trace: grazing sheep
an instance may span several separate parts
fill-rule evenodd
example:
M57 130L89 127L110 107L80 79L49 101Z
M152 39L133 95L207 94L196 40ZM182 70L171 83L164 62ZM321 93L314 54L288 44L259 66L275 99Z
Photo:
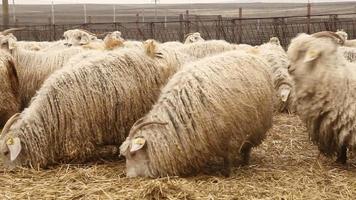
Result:
M293 86L293 81L288 73L288 69L289 61L286 53L283 48L280 44L279 39L275 37L271 37L270 41L257 47L257 54L264 58L269 63L272 68L273 80L274 87L276 92L275 99L274 103L275 111L293 113L296 111L296 105Z
M20 110L19 87L19 81L16 69L14 63L13 59L9 53L3 50L0 50L0 55L1 53L0 60L0 83L1 87L0 92L0 129L9 118Z
M14 67L10 69L13 70L12 77L16 77L16 82L12 81L8 82L9 78L8 77L9 72L0 74L0 79L10 85L12 87L0 87L0 96L9 97L15 92L18 99L12 102L18 104L14 107L21 110L27 106L31 99L47 77L56 70L60 68L73 56L83 51L81 48L67 48L63 50L50 52L32 51L22 49L16 45L9 46L8 47L12 54L11 63L14 63ZM9 107L6 102L12 100L10 97L7 101L1 101L0 111L2 118L0 121L5 121L12 115L15 110ZM1 60L9 60L9 53L3 53L0 57Z
M309 134L310 139L317 145L322 153L328 156L337 156L337 162L346 163L347 159L347 150L355 152L356 136L356 95L356 65L347 61L342 54L339 46L343 44L343 39L338 35L332 32L321 32L311 35L301 34L292 40L287 52L291 62L289 71L295 83L298 110L298 114L306 124Z
M223 40L208 40L208 41L192 43L191 44L187 44L178 49L181 51L197 58L204 58L204 57L213 55L218 54L223 52L237 49L237 46L229 43Z
M201 42L206 41L200 36L202 35L198 32L194 32L196 33L190 33L185 36L185 40L184 44L189 44L199 42Z
M15 115L5 126L0 137L0 155L3 159L6 167L23 166L31 166L37 168L43 168L60 163L79 163L98 158L117 156L117 147L123 142L133 123L147 112L158 97L161 88L172 74L180 67L177 61L175 66L171 61L164 62L164 58L149 58L145 52L139 49L123 49L119 51L98 52L96 57L85 60L73 66L68 65L52 74L45 82L29 106L20 114ZM177 58L171 50L172 59Z
M120 154L126 156L126 168L128 177L144 176L149 177L161 177L175 175L188 175L197 172L213 159L223 157L226 169L223 174L229 175L230 163L236 154L240 153L246 163L248 161L250 152L252 147L259 145L265 137L266 132L272 125L272 99L273 87L271 83L271 76L266 63L258 57L241 51L231 51L190 63L182 68L179 72L174 75L163 89L157 102L146 116L134 124L127 139L120 147Z

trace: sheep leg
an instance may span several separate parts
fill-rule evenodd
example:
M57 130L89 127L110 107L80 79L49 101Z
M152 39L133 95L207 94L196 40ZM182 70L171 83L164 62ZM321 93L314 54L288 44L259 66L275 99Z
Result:
M241 157L242 159L241 163L244 167L244 165L248 165L249 163L250 155L252 147L252 144L249 142L245 142L242 146L240 150Z
M342 164L346 164L347 158L347 149L346 145L343 145L341 148L340 152L338 153L336 162Z
M228 152L227 155L223 157L224 161L224 167L222 171L222 175L226 177L229 177L231 172L231 160Z

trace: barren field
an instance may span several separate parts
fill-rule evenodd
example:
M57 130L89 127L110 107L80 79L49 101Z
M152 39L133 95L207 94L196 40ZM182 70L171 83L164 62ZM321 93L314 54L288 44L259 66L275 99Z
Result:
M158 21L164 21L164 17L167 16L167 20L177 20L179 15L185 13L186 9L193 15L221 15L227 17L238 17L238 8L243 8L243 17L270 17L285 16L306 15L307 11L306 4L289 3L293 1L286 1L286 3L243 3L209 4L165 4L159 5L157 9ZM49 24L51 15L51 5L17 5L16 8L18 23L23 25L38 24ZM142 4L140 5L116 5L116 22L132 22L136 21L136 13L140 15L139 19L142 21L143 10L145 14L145 21L154 21L154 4ZM84 23L84 14L83 5L70 5L60 4L55 6L55 20L56 24L73 24ZM339 2L337 3L316 3L312 4L312 14L336 14L356 12L356 2ZM86 5L87 10L88 22L96 23L107 22L113 22L113 5L93 4ZM12 9L10 4L10 23L13 23Z
M100 164L92 164L77 166L63 165L53 169L38 171L26 169L15 172L0 172L0 199L210 199L348 199L355 199L356 193L356 159L351 160L347 166L336 165L333 160L320 156L316 147L309 142L306 130L297 116L282 114L274 117L274 126L270 132L268 137L262 145L254 150L251 157L250 165L246 167L236 167L230 177L226 178L217 173L186 178L170 177L158 179L126 179L124 172L125 167L124 160L112 163L104 161Z

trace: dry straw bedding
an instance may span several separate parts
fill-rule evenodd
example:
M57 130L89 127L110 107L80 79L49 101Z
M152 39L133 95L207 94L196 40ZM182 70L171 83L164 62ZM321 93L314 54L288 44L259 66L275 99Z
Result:
M125 164L121 161L115 163L103 161L99 164L95 164L76 166L63 165L49 170L37 171L25 169L15 172L8 172L0 171L0 199L353 199L356 195L356 159L352 159L346 167L335 164L333 160L318 156L319 152L316 147L309 142L305 128L297 117L293 115L282 114L275 117L273 127L264 143L252 152L250 166L234 169L231 177L225 178L217 173L187 178L180 178L174 177L158 179L127 179L124 174Z

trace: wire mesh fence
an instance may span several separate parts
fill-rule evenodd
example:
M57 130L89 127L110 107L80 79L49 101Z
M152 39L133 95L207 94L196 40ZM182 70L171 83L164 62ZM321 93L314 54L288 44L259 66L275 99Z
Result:
M192 32L200 32L205 39L223 39L229 42L238 43L245 43L253 45L257 45L269 40L270 37L276 36L281 39L281 44L286 48L291 38L295 37L298 33L312 33L325 30L334 31L338 29L342 29L348 33L350 38L356 38L356 13L347 13L349 14L329 15L297 16L268 18L224 18L220 16L205 18L204 16L192 15L188 16L180 15L178 20L157 22L146 22L102 23L73 24L59 25L35 25L25 26L25 30L16 32L16 35L19 40L38 41L50 41L60 39L64 31L71 29L79 28L88 30L94 33L100 33L113 31L117 30L121 31L125 39L136 40L144 40L153 38L162 42L171 41L183 41L186 34Z

